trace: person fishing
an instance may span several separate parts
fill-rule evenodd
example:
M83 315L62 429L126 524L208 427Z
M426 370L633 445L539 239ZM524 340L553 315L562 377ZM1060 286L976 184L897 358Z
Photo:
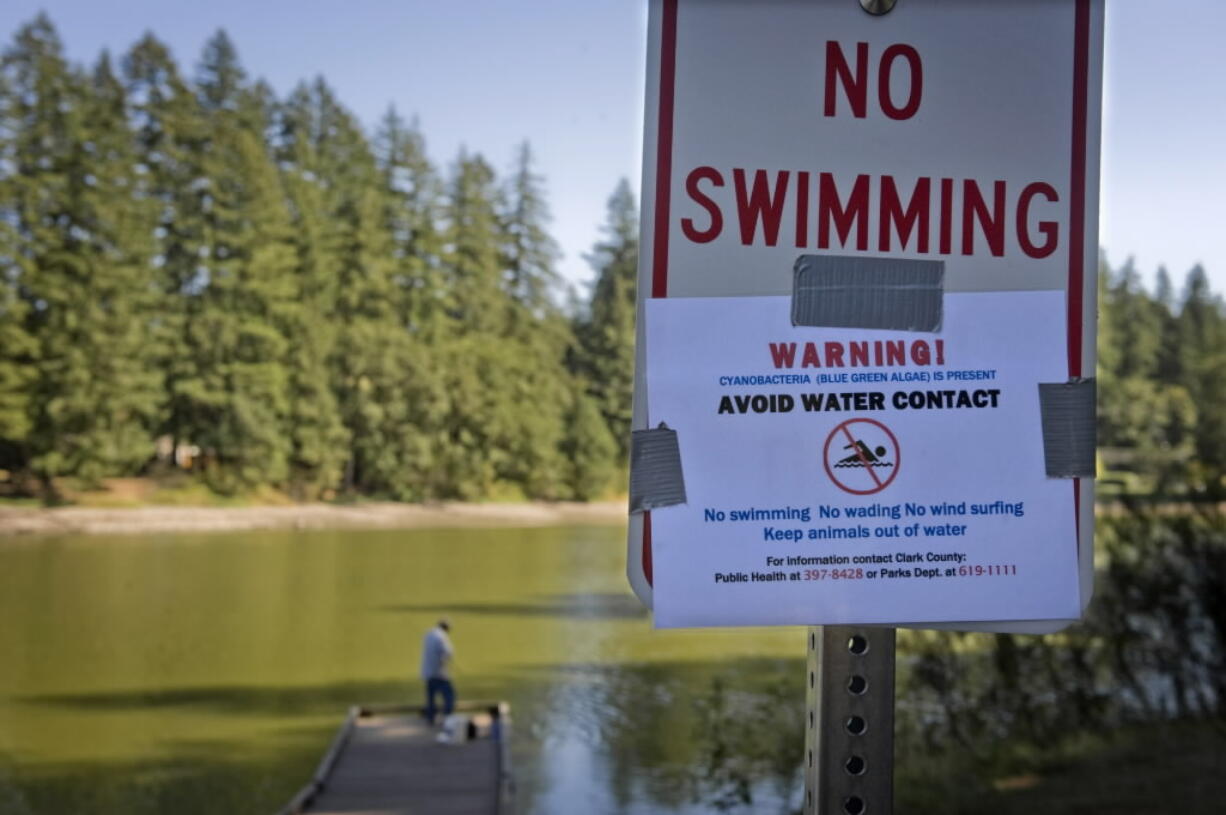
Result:
M426 699L425 716L428 722L433 726L437 714L436 697L441 695L443 720L452 714L455 704L455 693L448 668L454 656L454 650L449 636L450 624L448 619L442 618L424 637L421 665L421 675L426 684Z

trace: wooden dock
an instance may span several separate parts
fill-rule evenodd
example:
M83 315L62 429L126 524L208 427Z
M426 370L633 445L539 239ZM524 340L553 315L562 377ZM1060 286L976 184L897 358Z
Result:
M467 703L458 704L456 711L471 723L459 739L440 743L439 732L426 724L420 707L405 706L352 707L312 779L279 815L341 815L510 815L512 788L509 755L510 715L506 703Z

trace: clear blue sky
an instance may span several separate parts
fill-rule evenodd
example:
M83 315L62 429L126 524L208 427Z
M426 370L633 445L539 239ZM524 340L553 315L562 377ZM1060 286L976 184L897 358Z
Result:
M72 60L92 61L103 47L119 54L147 29L168 43L189 73L206 38L219 27L226 28L238 45L245 67L283 93L299 81L321 73L368 126L393 102L405 114L419 116L433 160L446 167L464 144L505 170L519 141L531 141L546 179L554 218L553 231L564 249L561 272L573 282L590 278L582 256L597 238L607 197L621 176L639 187L646 14L642 0L350 0L343 2L126 0L120 4L90 0L5 0L0 6L0 34L6 43L18 25L45 9L56 23ZM1194 262L1204 263L1218 292L1226 292L1226 81L1226 6L1217 0L1189 0L1176 4L1137 0L1108 0L1101 225L1100 239L1114 265L1132 254L1146 276L1164 262L1179 282Z

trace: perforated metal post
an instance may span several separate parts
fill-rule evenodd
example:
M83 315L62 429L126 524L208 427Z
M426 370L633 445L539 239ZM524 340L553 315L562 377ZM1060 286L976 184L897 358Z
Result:
M811 627L808 632L806 709L805 797L803 812L807 815L887 815L893 811L893 785L895 629L860 626Z

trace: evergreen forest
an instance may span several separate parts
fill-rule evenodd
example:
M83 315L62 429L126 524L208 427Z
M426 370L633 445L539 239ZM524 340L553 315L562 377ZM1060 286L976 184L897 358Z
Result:
M269 485L302 500L350 494L407 500L503 498L588 499L614 487L627 453L638 207L625 182L612 191L603 238L588 256L596 275L589 300L567 295L557 276L544 185L525 142L502 173L482 155L462 151L445 171L430 162L420 129L391 108L369 133L321 78L299 85L285 99L246 74L224 31L209 40L193 75L185 75L164 44L148 34L117 60L104 53L89 70L68 62L52 22L41 16L16 32L0 63L0 464L11 491L50 495L65 479L89 487L107 478L187 471L218 493L234 495Z
M302 83L283 98L244 71L231 39L217 32L189 74L151 33L116 59L105 53L89 68L69 62L52 22L41 16L18 30L0 57L0 490L51 499L67 481L89 487L110 478L180 473L225 496L271 487L302 501L358 495L403 500L522 498L584 500L622 490L629 437L638 205L625 181L611 191L602 240L590 250L593 282L580 296L558 278L545 186L526 142L501 170L480 154L462 151L444 168L430 161L421 129L392 108L370 129L357 120L322 78ZM1113 270L1100 268L1100 480L1103 495L1222 500L1226 489L1226 312L1198 266L1177 286L1163 269L1152 292L1130 262Z

